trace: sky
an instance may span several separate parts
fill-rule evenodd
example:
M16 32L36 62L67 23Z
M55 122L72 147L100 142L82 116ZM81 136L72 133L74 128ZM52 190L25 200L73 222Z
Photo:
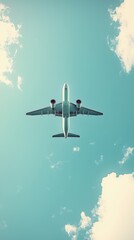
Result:
M0 240L27 240L31 239L64 240L134 240L134 223L134 156L134 113L133 108L134 96L133 92L134 86L134 17L133 13L134 5L133 0L93 0L51 0L25 1L5 0L0 3L0 132ZM75 103L77 99L81 99L83 106L102 112L104 116L82 116L72 117L70 123L70 132L80 135L80 139L72 138L52 138L53 134L61 133L62 129L61 117L50 116L26 116L26 112L50 106L50 100L55 99L57 103L61 102L61 93L64 82L68 83L70 90L70 101Z

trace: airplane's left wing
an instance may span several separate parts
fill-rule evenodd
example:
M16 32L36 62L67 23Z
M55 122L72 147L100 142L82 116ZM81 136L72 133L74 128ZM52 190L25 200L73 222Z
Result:
M48 107L44 108L30 112L27 112L26 115L43 115L46 114L44 115L49 114L53 114L52 108L51 107Z
M31 112L27 112L26 115L48 115L46 114L50 115L48 114L53 114L57 116L60 116L61 118L62 114L62 103L57 103L59 104L56 104L54 108L50 107L48 107L37 110Z
M84 107L80 107L79 112L78 110L77 114L88 115L103 115L103 113L90 109Z

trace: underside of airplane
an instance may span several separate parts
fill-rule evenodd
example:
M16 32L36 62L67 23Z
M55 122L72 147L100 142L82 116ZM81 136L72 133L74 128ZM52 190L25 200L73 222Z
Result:
M62 117L62 126L63 132L59 134L53 135L53 137L66 137L64 138L71 137L79 137L81 136L71 133L69 133L69 123L70 117L73 117L79 115L103 115L103 113L81 106L81 101L80 99L76 100L76 104L70 102L69 97L69 88L68 84L65 83L63 86L62 93L62 102L57 104L55 99L52 99L50 102L50 106L40 109L30 112L26 113L26 115L33 115L31 116L38 115L53 115L57 116Z

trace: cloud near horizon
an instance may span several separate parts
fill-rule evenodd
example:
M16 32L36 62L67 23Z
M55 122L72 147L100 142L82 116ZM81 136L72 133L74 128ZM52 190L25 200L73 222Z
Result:
M113 172L102 179L102 183L101 184L102 188L102 192L98 200L97 206L94 208L94 212L92 214L92 218L89 217L90 220L88 226L91 229L85 229L83 239L94 240L101 240L99 239L108 240L134 240L134 227L133 229L134 218L134 173L129 174L125 174L117 176L116 173ZM69 232L69 227L68 230L66 229L69 224L65 226L65 230L71 238L77 240L79 236L78 235L78 227L73 225L69 225L75 227L74 230ZM94 215L96 220L95 219L93 223Z
M111 17L114 22L118 22L119 23L119 27L118 28L119 32L117 36L111 41L112 47L111 45L111 50L113 50L116 54L120 60L122 64L124 70L128 73L129 73L134 65L134 12L133 14L134 6L134 1L132 0L124 0L120 5L113 10L109 9L109 12Z
M13 86L13 82L11 81L10 77L13 71L14 58L15 57L11 56L10 47L19 45L20 31L20 25L15 26L13 22L11 22L11 21L8 15L7 16L8 10L9 8L3 4L1 2L0 4L0 59L2 59L0 66L0 82L10 86ZM16 50L15 48L15 52L16 54ZM19 75L18 78L20 78ZM18 82L20 83L20 81ZM20 86L20 84L18 85Z

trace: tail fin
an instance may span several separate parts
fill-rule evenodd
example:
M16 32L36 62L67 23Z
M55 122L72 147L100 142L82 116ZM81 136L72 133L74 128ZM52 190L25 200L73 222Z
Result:
M65 137L64 134L65 133L62 133L54 135L51 137ZM72 133L68 133L68 136L66 137L80 137L80 136Z

